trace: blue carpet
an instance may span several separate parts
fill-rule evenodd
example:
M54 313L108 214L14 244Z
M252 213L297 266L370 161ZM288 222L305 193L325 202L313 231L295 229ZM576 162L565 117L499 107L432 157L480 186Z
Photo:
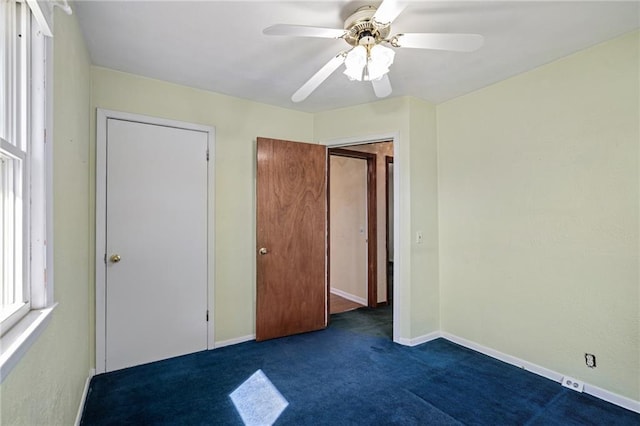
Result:
M243 418L254 425L256 413L265 413L271 403L280 413L275 425L640 425L640 415L592 397L569 390L554 382L444 340L438 339L412 348L394 344L391 340L391 312L389 308L365 309L332 315L331 326L326 330L262 342L248 342L211 351L206 351L95 376L91 381L81 425L243 425L243 420L232 399L249 398L237 404L256 409ZM280 395L287 401L270 400L268 395ZM245 390L264 386L265 392Z

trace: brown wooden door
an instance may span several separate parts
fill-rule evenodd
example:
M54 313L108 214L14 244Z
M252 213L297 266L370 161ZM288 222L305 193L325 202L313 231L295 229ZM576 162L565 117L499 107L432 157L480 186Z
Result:
M325 146L263 138L257 139L257 274L256 341L265 340L325 328L327 323L326 312L326 237L327 233L326 182L327 155Z

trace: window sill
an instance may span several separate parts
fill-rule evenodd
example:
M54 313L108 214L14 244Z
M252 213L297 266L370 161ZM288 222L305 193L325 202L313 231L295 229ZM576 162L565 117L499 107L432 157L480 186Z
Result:
M48 308L30 311L26 316L15 325L4 335L0 339L0 383L2 383L11 371L25 354L30 347L42 333L51 320L52 313L57 305L57 303Z

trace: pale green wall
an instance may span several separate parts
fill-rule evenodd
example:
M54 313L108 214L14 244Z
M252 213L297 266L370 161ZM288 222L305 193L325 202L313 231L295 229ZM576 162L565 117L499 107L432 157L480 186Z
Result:
M438 213L438 172L436 110L435 106L410 97L410 161L411 233L410 237L411 251L411 337L415 338L440 329L440 305ZM423 235L423 244L416 244L416 235L420 231Z
M85 381L89 373L89 288L93 282L89 277L89 127L90 61L76 20L58 11L55 16L53 103L54 110L53 157L54 219L54 286L55 299L59 304L48 327L2 384L0 388L1 395L0 424L5 425L72 425L75 419Z
M91 134L92 146L95 147L95 112L96 107L207 125L215 127L215 303L214 312L215 338L217 342L253 335L255 331L255 163L255 140L259 136L298 141L312 141L313 115L266 105L98 67L92 67ZM92 148L90 184L94 189L95 179L94 148ZM93 343L94 315L93 308L90 317ZM92 208L89 216L95 216Z
M397 233L401 240L395 249L398 261L394 266L401 276L394 284L396 291L395 296L397 341L408 343L411 339L439 330L438 315L439 293L437 249L438 242L437 203L437 172L435 107L417 99L406 97L385 100L373 103L314 114L314 137L316 141L331 144L337 140L354 139L368 141L379 136L396 135L395 144L394 173L401 189L395 195L399 203L398 226ZM417 230L424 233L424 243L420 246L414 241Z
M639 220L639 37L637 33L608 42L436 107L439 136L441 318L442 330L633 399L640 400ZM597 368L591 369L585 366L585 351L597 355Z

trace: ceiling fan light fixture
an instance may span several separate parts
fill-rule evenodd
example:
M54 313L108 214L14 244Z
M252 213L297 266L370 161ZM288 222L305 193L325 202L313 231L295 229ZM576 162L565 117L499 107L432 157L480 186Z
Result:
M392 49L377 44L370 47L366 47L362 45L357 46L350 51L346 56L345 61L345 69L344 73L350 80L365 81L371 81L378 80L389 72L389 68L393 62L395 53Z
M347 53L344 63L345 63L345 69L344 74L351 80L362 81L364 68L367 63L367 49L363 45L359 45L354 48Z

